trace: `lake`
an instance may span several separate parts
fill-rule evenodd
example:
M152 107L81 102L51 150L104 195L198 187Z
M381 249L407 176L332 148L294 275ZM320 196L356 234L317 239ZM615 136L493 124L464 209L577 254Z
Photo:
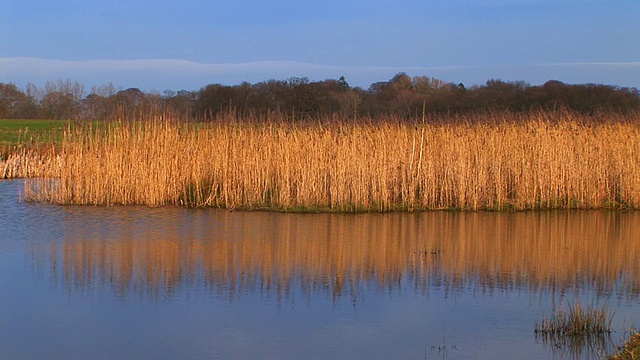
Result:
M640 324L640 212L590 211L498 212L444 212L372 214L294 214L175 208L62 206L20 203L23 181L0 181L0 359L495 359L590 359L620 343L629 328ZM571 307L576 301L608 308L613 314L611 338L592 342L563 345L534 336L534 325L555 308Z

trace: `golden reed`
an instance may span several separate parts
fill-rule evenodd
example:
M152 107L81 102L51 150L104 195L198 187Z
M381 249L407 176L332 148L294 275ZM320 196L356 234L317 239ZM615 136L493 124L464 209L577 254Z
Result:
M42 152L31 150L24 150L19 152L15 152L8 155L6 159L0 159L0 179L34 178L41 177L50 177L59 173L59 169L55 162L60 159L50 152Z
M151 114L146 121L105 123L69 131L64 135L57 165L56 181L44 180L27 182L25 190L26 200L66 204L138 204L150 206L179 205L248 209L352 211L407 211L433 209L485 209L610 208L638 208L640 204L640 114L610 115L612 120L558 112L526 115L506 114L486 114L468 118L441 118L423 122L320 120L315 122L293 123L215 119L208 123L186 123Z

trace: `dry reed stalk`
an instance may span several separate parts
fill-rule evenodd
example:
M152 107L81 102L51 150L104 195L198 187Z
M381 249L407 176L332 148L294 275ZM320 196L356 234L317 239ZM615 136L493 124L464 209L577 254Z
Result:
M636 330L631 330L628 338L624 344L619 347L616 353L608 357L608 359L613 360L636 360L640 359L640 333Z
M65 134L61 150L60 182L57 188L29 183L26 191L29 198L67 204L141 204L151 206L180 205L252 209L363 211L458 209L638 208L640 204L640 130L638 115L622 121L598 122L593 119L565 113L544 113L535 115L488 114L472 119L433 123L369 122L264 123L223 120L206 124L183 123L150 116L146 122L108 124L97 128L73 130Z
M39 177L53 177L57 175L55 172L58 167L56 163L61 159L50 152L40 153L33 151L20 151L22 152L12 153L4 160L0 160L0 179L36 178Z

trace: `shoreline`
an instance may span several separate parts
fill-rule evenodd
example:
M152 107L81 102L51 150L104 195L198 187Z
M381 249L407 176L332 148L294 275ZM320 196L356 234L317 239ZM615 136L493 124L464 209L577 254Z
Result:
M629 337L622 345L618 347L617 351L613 354L607 357L607 359L612 360L634 360L640 358L640 333L636 331L632 331Z

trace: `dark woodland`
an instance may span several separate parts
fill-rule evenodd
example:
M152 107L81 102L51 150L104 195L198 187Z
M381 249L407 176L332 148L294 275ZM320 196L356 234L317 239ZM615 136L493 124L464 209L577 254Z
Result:
M485 84L467 87L424 76L411 77L400 72L388 81L374 83L367 89L352 87L343 76L336 80L311 81L307 78L290 78L286 80L270 80L253 84L245 82L234 86L210 84L197 91L181 91L145 92L135 88L117 90L112 84L94 87L88 92L83 85L70 80L49 82L42 88L29 83L24 90L11 83L0 83L0 119L58 119L81 120L113 120L159 110L168 110L193 119L208 119L231 113L239 117L248 116L266 118L273 114L284 114L289 119L306 119L326 116L382 118L391 116L401 119L415 118L425 114L459 114L498 111L521 112L552 110L566 110L587 114L606 112L627 112L640 110L640 94L638 89L596 84L568 84L552 80L536 87L521 81L488 80Z

